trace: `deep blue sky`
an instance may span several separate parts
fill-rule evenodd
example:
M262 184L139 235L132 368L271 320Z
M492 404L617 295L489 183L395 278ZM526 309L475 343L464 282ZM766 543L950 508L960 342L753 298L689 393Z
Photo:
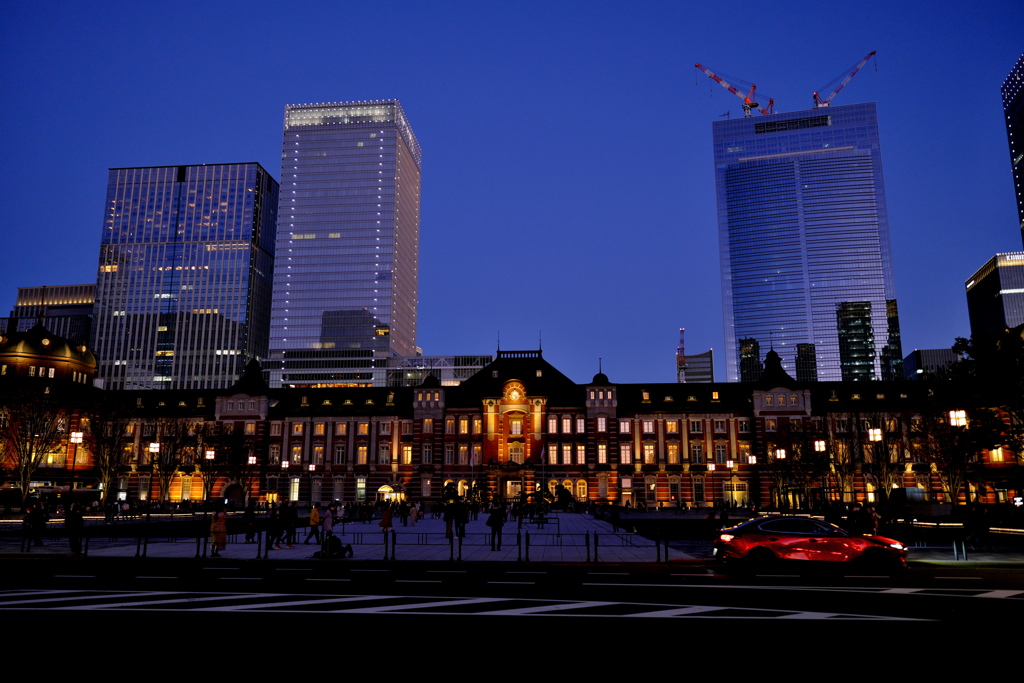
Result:
M259 161L278 179L284 104L399 98L423 147L419 343L426 354L491 353L497 348L534 348L542 334L545 357L576 381L589 381L601 358L612 382L673 381L678 327L686 327L689 353L715 348L719 379L724 379L723 331L710 123L727 110L740 116L739 100L692 68L695 62L757 84L781 112L808 109L813 93L874 49L879 55L834 99L834 104L877 101L904 349L946 347L969 332L963 282L995 252L1021 250L998 86L1024 50L1024 2L822 2L443 2L52 2L5 0L0 6L0 92L5 143L0 150L6 200L0 267L0 315L10 310L18 287L94 282L108 167Z

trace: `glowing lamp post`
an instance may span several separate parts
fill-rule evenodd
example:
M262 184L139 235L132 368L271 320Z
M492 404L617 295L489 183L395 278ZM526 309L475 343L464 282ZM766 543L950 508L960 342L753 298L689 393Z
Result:
M73 443L72 466L72 480L71 489L75 489L75 468L77 461L77 449L79 444L83 443L84 434L80 431L71 432L69 440L72 445Z

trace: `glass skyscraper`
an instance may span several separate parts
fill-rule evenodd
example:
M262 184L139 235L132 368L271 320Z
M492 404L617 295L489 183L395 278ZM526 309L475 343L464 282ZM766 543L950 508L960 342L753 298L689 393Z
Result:
M713 129L728 381L753 381L760 377L763 354L774 347L788 373L800 380L817 381L902 378L902 358L876 112L874 102L714 122Z
M416 356L421 150L398 100L290 105L285 110L282 162L282 184L271 330L271 362L265 366L271 386L315 387L319 386L386 385L388 366L398 358Z
M1011 159L1011 171L1013 176L1022 242L1024 242L1024 55L1022 55L1004 81L1001 87L1001 93Z
M257 163L233 164L110 169L96 288L92 348L99 361L98 384L109 389L226 388L239 379L247 362L268 354L269 317L279 184Z

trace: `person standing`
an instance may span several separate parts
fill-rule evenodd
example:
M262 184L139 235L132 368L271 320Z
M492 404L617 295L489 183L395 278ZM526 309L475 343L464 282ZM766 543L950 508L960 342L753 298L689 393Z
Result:
M227 537L227 521L228 515L220 506L213 514L211 521L211 527L210 532L211 536L212 550L211 557L220 557L220 551L226 549Z
M82 539L84 524L84 519L79 507L79 503L73 503L70 509L65 516L65 528L67 532L72 557L80 557L82 553Z
M490 536L491 550L501 550L502 534L502 528L505 521L504 510L502 506L498 505L493 505L485 524L490 528L491 532Z

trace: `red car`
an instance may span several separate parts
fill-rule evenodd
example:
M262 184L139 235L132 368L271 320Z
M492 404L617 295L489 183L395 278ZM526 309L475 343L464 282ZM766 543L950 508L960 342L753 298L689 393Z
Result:
M893 573L906 568L907 548L902 542L880 536L852 534L836 526L810 517L790 516L774 516L753 519L722 530L714 545L714 557L723 566L740 566L760 571L769 569L782 561L804 561L824 566L838 567L840 563L856 563L872 570Z

